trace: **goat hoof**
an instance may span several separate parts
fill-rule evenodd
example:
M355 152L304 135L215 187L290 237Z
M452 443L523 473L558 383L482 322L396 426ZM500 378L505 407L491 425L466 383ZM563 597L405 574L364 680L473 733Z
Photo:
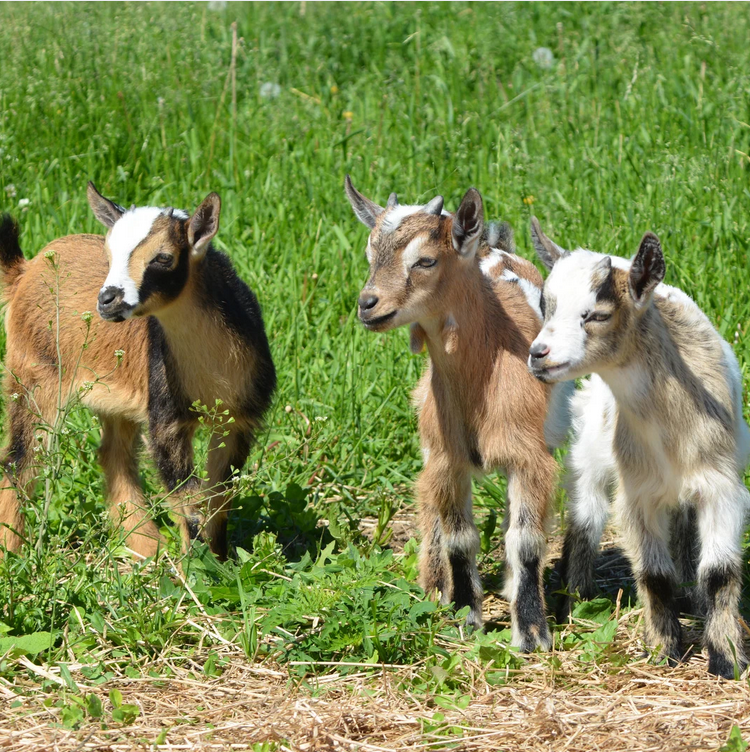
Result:
M189 536L191 540L199 539L202 526L202 519L197 515L188 515L186 519Z
M735 678L735 660L717 652L709 651L708 672L713 675L721 677L730 680ZM747 663L743 660L738 660L737 665L738 672L740 677L747 667Z
M465 627L470 628L474 631L481 631L483 628L483 621L482 617L481 612L474 609L472 609L466 618L465 623Z
M541 628L535 624L531 626L522 634L520 642L518 646L521 652L526 653L532 653L538 648L545 652L550 651L552 644L552 638L548 627L545 622L545 626Z

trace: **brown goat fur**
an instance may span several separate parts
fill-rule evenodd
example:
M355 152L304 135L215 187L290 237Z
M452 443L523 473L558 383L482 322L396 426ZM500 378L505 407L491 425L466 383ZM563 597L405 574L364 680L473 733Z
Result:
M226 555L227 484L234 470L241 469L275 386L275 374L257 301L248 287L237 278L227 258L209 246L219 220L199 255L190 239L191 221L170 211L153 210L157 217L130 255L128 270L139 267L137 305L128 310L124 300L101 287L113 275L111 236L77 235L54 240L31 261L24 261L8 216L3 221L4 232L0 232L0 260L5 280L7 346L5 390L7 396L10 443L1 462L6 476L0 496L0 542L15 551L21 545L24 527L17 492L30 493L39 470L34 461L34 445L57 420L58 411L77 398L102 419L100 458L106 478L108 503L114 521L124 526L129 547L140 556L155 556L162 541L140 488L137 453L142 424L149 424L149 446L168 491L185 547L198 531L218 555ZM196 400L212 409L218 399L228 414L220 432L229 434L211 442L207 481L201 484L194 474L192 440L200 417L191 407ZM127 213L112 202L112 226ZM97 309L110 320L90 313Z
M372 229L368 244L370 277L360 296L359 318L368 329L379 332L409 323L412 327L412 350L426 343L431 359L414 393L425 466L416 484L422 537L420 556L420 582L427 592L439 591L443 601L471 607L467 623L481 626L482 589L476 565L479 537L472 517L471 476L501 469L508 475L509 487L506 515L506 593L511 605L514 644L525 650L550 646L542 586L548 508L556 476L556 464L546 448L545 427L550 390L531 376L526 366L528 347L540 330L540 320L519 285L502 277L502 268L490 276L483 274L479 261L490 252L481 245L483 214L481 198L473 189L468 192L455 216L442 212L442 199L421 207L400 207L392 196L385 210L357 193L347 179L347 193L357 216ZM542 281L532 265L514 256L507 261L526 273L525 278Z

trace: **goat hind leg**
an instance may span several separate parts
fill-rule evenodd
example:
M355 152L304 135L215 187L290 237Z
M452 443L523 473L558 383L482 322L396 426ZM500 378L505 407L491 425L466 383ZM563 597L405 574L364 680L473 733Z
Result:
M597 413L596 418L585 425L572 446L567 459L569 510L562 554L558 567L561 583L565 590L558 600L556 611L557 622L566 621L572 606L572 593L585 600L593 598L597 590L594 575L595 562L599 551L602 534L609 515L610 503L610 490L616 475L616 470L606 426L600 424L602 419Z
M22 546L24 529L24 519L21 509L19 493L29 494L36 478L36 469L33 464L33 454L35 431L34 417L26 405L16 400L8 400L8 404L10 440L1 460L2 476L0 480L0 547L10 551L16 551Z

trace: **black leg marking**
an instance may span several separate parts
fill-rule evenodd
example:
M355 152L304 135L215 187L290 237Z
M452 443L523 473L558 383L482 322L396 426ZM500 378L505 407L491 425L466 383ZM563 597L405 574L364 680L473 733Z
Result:
M467 624L476 627L481 626L482 592L481 587L477 587L477 583L474 574L476 566L473 558L464 551L451 551L448 556L452 574L453 588L452 597L457 611L469 605L471 611L467 617Z
M653 647L660 647L663 653L667 658L670 665L675 665L681 661L682 630L678 617L677 605L674 596L674 585L671 577L667 575L646 572L638 578L638 585L646 602L647 634L649 640L653 643Z
M525 652L532 652L540 643L547 644L550 638L543 603L540 585L540 561L538 557L532 557L522 562L518 575L519 579L516 606L516 616L519 630L523 636L521 650Z
M594 575L595 563L599 547L599 540L591 538L586 528L575 525L571 525L566 532L563 547L562 557L557 565L562 587L570 594L578 593L581 599L588 600L595 597L597 591ZM566 622L573 606L572 596L564 593L559 596L556 609L556 619L558 623Z
M741 587L741 576L738 568L731 565L712 568L701 577L700 589L706 612L704 643L707 649L709 658L708 669L709 673L729 679L735 678L735 663L739 673L743 672L747 666L742 643L742 633L739 626L737 608Z
M677 606L681 612L698 614L702 612L700 600L695 597L695 584L697 577L697 564L700 540L697 525L697 513L695 507L691 506L687 508L679 507L672 513L670 536L670 552L676 568L677 582L681 586L677 599Z

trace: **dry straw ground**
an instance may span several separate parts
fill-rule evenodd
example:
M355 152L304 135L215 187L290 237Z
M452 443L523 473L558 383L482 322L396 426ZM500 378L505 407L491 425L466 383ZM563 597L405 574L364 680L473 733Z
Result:
M561 652L558 668L531 657L523 671L523 681L476 693L465 710L436 709L402 690L413 668L386 667L341 677L334 667L310 686L301 686L278 666L248 665L242 656L218 679L198 681L183 666L171 681L119 678L109 683L106 691L89 686L72 672L82 690L99 693L104 704L113 685L120 689L126 702L137 705L142 713L131 725L103 730L98 723L88 722L75 731L59 727L59 710L43 706L46 693L35 696L31 685L20 708L9 708L15 694L3 686L0 716L0 748L20 752L153 749L157 738L163 750L208 750L253 749L253 744L276 742L279 750L402 750L455 749L487 752L497 750L655 751L718 750L726 740L733 724L750 733L750 693L746 683L707 679L705 660L700 656L675 669L651 666L644 658L616 671L582 670L574 655ZM631 622L641 616L637 609L622 617L616 637L619 649L638 652ZM438 723L431 721L437 710L445 717ZM45 673L50 669L36 666L34 672ZM475 665L478 675L485 668Z
M24 752L91 750L256 750L307 751L460 750L481 752L555 750L625 752L721 750L734 726L750 737L750 690L746 681L733 682L707 677L705 657L695 648L679 668L653 665L644 654L639 637L642 609L617 610L612 617L618 622L612 649L629 660L620 668L583 662L576 651L555 651L549 655L531 655L505 686L490 686L483 678L490 665L466 659L463 667L472 678L471 700L466 708L438 707L407 689L421 666L351 666L318 665L319 677L302 681L285 666L266 662L250 664L235 644L225 644L219 652L230 661L222 676L208 680L201 674L206 655L194 654L191 664L170 665L171 680L117 676L104 687L89 685L72 664L67 665L80 692L97 694L106 708L113 687L141 711L129 726L88 721L75 730L62 728L59 707L50 707L48 692L35 691L43 679L64 685L59 669L27 662L31 680L17 683L13 691L0 682L0 749ZM625 581L623 560L610 532L596 568L601 586ZM507 603L492 594L485 600L485 616L498 628L508 623ZM686 645L699 644L700 634L697 623L684 619ZM395 529L404 536L414 523L412 514L394 519ZM554 536L551 565L558 553ZM200 626L211 634L209 619ZM375 520L364 520L365 531Z

